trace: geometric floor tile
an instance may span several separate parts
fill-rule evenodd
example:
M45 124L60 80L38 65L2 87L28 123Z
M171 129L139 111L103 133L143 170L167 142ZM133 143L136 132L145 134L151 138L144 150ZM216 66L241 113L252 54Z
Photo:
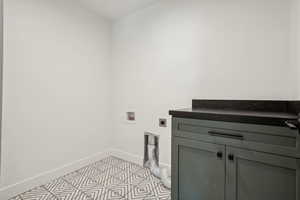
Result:
M87 195L81 191L74 188L72 189L70 188L69 190L65 190L61 193L59 194L55 194L56 197L60 200L92 200L92 198L91 198Z
M98 183L96 184L102 184L108 179L112 177L108 174L110 173L97 172L99 173L95 173L91 176L89 176L90 178L96 182Z
M127 199L123 199L125 198L121 196L114 192L110 190L107 192L102 196L98 199L95 200L125 200Z
M137 190L141 192L147 193L149 195L147 196L151 196L153 197L157 196L154 190L157 185L155 185L157 184L153 182L143 181L142 183L137 186Z
M149 181L153 182L160 183L160 180L152 174L150 170L145 168L143 168L143 169L136 172L135 174L143 178L148 180Z
M100 161L106 164L113 165L111 166L116 166L124 162L127 162L123 160L115 157L113 156L109 156L111 157L108 157Z
M139 187L143 190L145 190L149 192L148 196L144 199L147 200L169 200L170 196L170 191L164 187L161 183L152 182L148 182L147 179L145 182L141 183L142 184L137 187Z
M20 196L15 196L17 197L14 197L8 200L22 200Z
M100 185L96 185L96 186L87 191L84 191L88 196L95 200L101 199L102 196L109 191L106 187Z
M161 198L157 197L153 197L149 196L143 199L144 200L171 200L171 198L169 197L159 197Z
M111 167L104 171L103 173L108 175L111 176L115 175L116 174L121 172L123 170L117 167L113 166L114 167Z
M24 193L20 195L21 199L26 200L56 200L55 196L52 195L52 194L42 187L37 187L39 188L35 188L30 191Z
M151 171L148 169L144 168L136 172L135 173L135 174L143 178L146 178L152 175Z
M129 172L133 173L142 169L143 169L142 167L136 164L128 162L124 162L122 163L116 167L120 168L125 171L129 173L131 173Z
M60 179L56 179L49 183L45 185L44 184L44 188L53 194L58 194L62 192L67 188L70 188L71 187L69 183L68 183L62 178L58 178Z
M99 162L94 165L92 166L94 167L100 171L102 171L102 172L107 170L113 166L116 166L114 165L113 165L101 162Z
M151 193L152 192L148 192L150 191L143 189L145 188L140 188L137 186L133 188L129 193L125 195L125 198L128 200L139 200L147 198Z
M80 169L76 171L76 172L85 176L93 175L93 173L98 173L99 171L98 169L93 166L95 165L89 165L91 166L87 166Z
M95 179L96 176L101 174L104 172L97 169L98 168L90 167L86 167L88 168L84 168L76 172L79 172L77 173L84 175L82 176L88 177L92 179Z
M109 186L109 189L113 191L121 196L126 197L126 195L132 191L135 187L136 187L138 186L122 183L118 184L113 186L114 187Z
M97 182L96 182L90 178L88 177L82 176L84 175L79 174L79 176L64 177L63 179L65 180L77 189L80 190L84 190L82 191L88 190L92 188L97 185Z
M109 178L105 180L105 181L100 184L101 185L109 189L111 189L122 183L119 179L113 177L109 177Z
M113 175L112 176L122 181L122 182L126 181L129 177L133 176L133 173L126 171L120 170L119 172Z
M165 196L169 196L171 195L171 191L164 186L163 185L162 183L158 183L156 189L155 187L155 192L157 193L159 197Z
M136 174L132 174L132 175L127 178L127 179L123 181L123 183L128 184L134 185L138 185L145 180L145 179L141 177Z
M151 171L136 164L111 156L87 166L86 166L76 171L54 180L49 183L26 192L10 199L11 200L171 200L170 195L170 190L166 189L161 183L159 179L152 175Z

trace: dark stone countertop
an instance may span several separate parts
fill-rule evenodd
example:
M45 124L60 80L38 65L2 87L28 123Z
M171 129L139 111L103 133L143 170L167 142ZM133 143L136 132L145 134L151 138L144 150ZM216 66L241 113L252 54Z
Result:
M199 119L219 121L233 122L246 123L268 125L287 126L287 121L293 125L299 126L299 123L300 101L258 101L252 100L248 101L242 100L193 100L193 108L182 109L178 110L170 110L168 113L174 117L183 118Z

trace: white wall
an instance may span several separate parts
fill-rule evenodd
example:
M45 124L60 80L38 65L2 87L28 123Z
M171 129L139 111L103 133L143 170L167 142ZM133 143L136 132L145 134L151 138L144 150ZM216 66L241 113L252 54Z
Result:
M103 20L94 14L81 9L74 1L48 0L5 0L4 5L4 70L2 148L2 162L1 187L13 184L44 172L58 168L64 165L106 150L111 144L111 128L109 106L111 100L110 91L111 30L110 23Z
M291 57L292 63L297 70L296 75L297 73L298 82L296 82L298 90L298 99L300 99L300 1L298 0L292 0L291 19L291 25L292 29L291 34L291 41L290 39L291 45Z
M293 42L296 44L295 54L296 62L295 66L296 66L298 70L297 72L298 82L297 87L298 85L298 100L300 100L300 1L298 0L296 0L297 3L295 7L296 11L295 9L296 15L295 14L296 20L296 24L293 25L297 28L296 32L296 36L295 41L297 42Z
M221 1L217 0L185 1L177 0L173 1L162 1L146 9L141 10L116 22L113 28L113 43L114 61L113 65L114 85L114 120L115 148L143 157L143 132L148 131L161 135L161 160L166 163L170 163L170 120L168 128L158 128L158 117L164 117L170 119L168 115L168 109L190 107L192 98L225 99L295 99L297 95L296 75L297 69L291 63L290 47L291 31L290 14L291 6L290 2L279 0L270 1L254 0L237 0ZM124 119L125 111L136 111L138 121L134 124L127 124Z
M298 100L300 100L300 0L294 0L296 1L296 5L294 7L296 15L292 16L296 18L294 26L297 28L296 33L296 39L295 37L296 42L295 42L297 46L296 47L296 66L298 70L297 74L298 80Z

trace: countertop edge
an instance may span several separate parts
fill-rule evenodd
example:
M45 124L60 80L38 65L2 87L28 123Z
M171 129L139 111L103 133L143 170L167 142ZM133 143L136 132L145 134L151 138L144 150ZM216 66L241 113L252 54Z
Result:
M235 114L221 113L223 112L217 113L213 113L197 111L197 112L181 110L170 110L169 113L172 117L182 118L199 119L208 120L219 121L232 122L245 123L256 124L267 125L282 126L286 126L286 121L290 120L294 121L298 119L298 115L292 115L291 113L290 117L283 117L276 115L278 113L274 113L274 116L264 116L256 115L258 116L242 114L244 115Z

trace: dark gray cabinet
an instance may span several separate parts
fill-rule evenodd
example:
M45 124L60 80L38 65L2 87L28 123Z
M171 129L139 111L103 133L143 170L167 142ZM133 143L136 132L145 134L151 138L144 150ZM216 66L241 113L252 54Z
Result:
M300 147L298 130L290 129L286 127L282 127L225 122L221 122L205 120L187 119L173 117L172 128L172 200L270 200L300 200L300 171L299 148Z
M225 145L220 145L193 141L189 141L184 139L175 138L173 141L175 146L176 155L174 158L175 162L179 164L176 170L178 174L178 182L181 186L177 188L179 197L178 199L193 200L199 199L220 200L224 199L225 169L225 163L223 157L225 157ZM210 192L213 190L215 192ZM175 185L179 186L179 184Z
M246 150L237 148L227 147L226 150L227 154L226 169L227 190L226 195L226 199L235 200L264 200L268 199L273 200L294 200L299 199L300 164L298 159L294 158L285 157L264 153Z

